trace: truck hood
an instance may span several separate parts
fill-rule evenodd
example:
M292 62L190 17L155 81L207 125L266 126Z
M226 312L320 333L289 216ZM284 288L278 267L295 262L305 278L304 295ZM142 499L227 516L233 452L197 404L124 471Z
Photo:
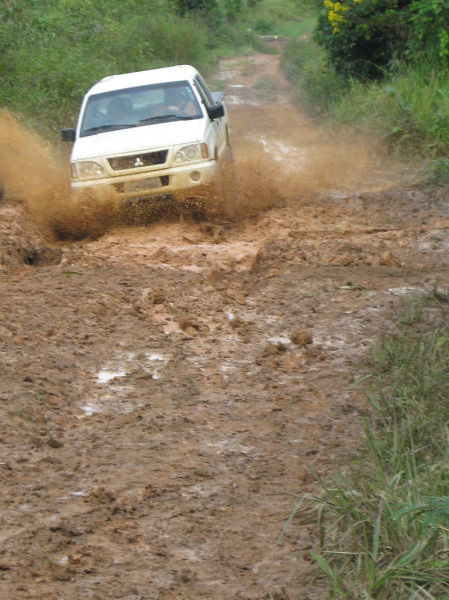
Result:
M205 118L190 120L184 121L180 120L99 133L95 135L77 138L72 149L71 161L75 161L144 152L166 148L175 145L184 145L203 141L206 127Z

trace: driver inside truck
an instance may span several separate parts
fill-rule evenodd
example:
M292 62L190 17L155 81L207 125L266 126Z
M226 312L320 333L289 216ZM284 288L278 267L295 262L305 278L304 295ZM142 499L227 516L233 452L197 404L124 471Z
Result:
M177 87L169 87L164 92L164 102L156 109L155 116L174 114L178 116L199 116L198 110L196 105L191 97L192 93L190 90Z

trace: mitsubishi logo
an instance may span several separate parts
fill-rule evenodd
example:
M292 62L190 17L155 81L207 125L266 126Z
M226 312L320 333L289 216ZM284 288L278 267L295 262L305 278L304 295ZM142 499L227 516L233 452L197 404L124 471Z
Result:
M136 157L135 161L134 162L134 167L143 167L144 165L140 157Z

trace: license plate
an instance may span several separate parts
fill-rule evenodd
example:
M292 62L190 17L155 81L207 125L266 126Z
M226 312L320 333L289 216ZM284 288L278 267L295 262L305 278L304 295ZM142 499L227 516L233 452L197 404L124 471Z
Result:
M155 177L153 178L149 178L141 180L126 182L125 191L128 192L142 191L145 190L160 187L160 177Z

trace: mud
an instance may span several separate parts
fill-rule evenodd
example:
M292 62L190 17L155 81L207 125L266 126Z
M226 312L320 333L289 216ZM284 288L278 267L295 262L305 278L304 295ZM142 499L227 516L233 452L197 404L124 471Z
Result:
M188 598L257 600L320 599L327 595L309 553L319 545L317 526L301 517L293 519L280 543L278 537L300 494L318 491L310 470L323 475L345 467L359 441L365 404L361 388L352 384L367 371L365 358L380 332L388 328L392 307L436 285L447 286L449 219L446 190L418 188L409 166L386 160L383 152L365 141L332 137L313 126L290 98L275 55L228 60L219 75L227 92L232 121L237 193L224 193L224 210L198 222L182 215L132 227L116 221L92 236L87 215L83 231L70 235L71 219L62 220L67 234L58 236L45 218L48 197L54 209L65 203L65 183L50 178L42 166L42 179L55 182L41 197L12 176L2 176L9 200L2 203L0 291L2 302L0 321L1 504L0 597L7 599L179 600ZM27 244L55 252L53 260L29 262L23 258Z

